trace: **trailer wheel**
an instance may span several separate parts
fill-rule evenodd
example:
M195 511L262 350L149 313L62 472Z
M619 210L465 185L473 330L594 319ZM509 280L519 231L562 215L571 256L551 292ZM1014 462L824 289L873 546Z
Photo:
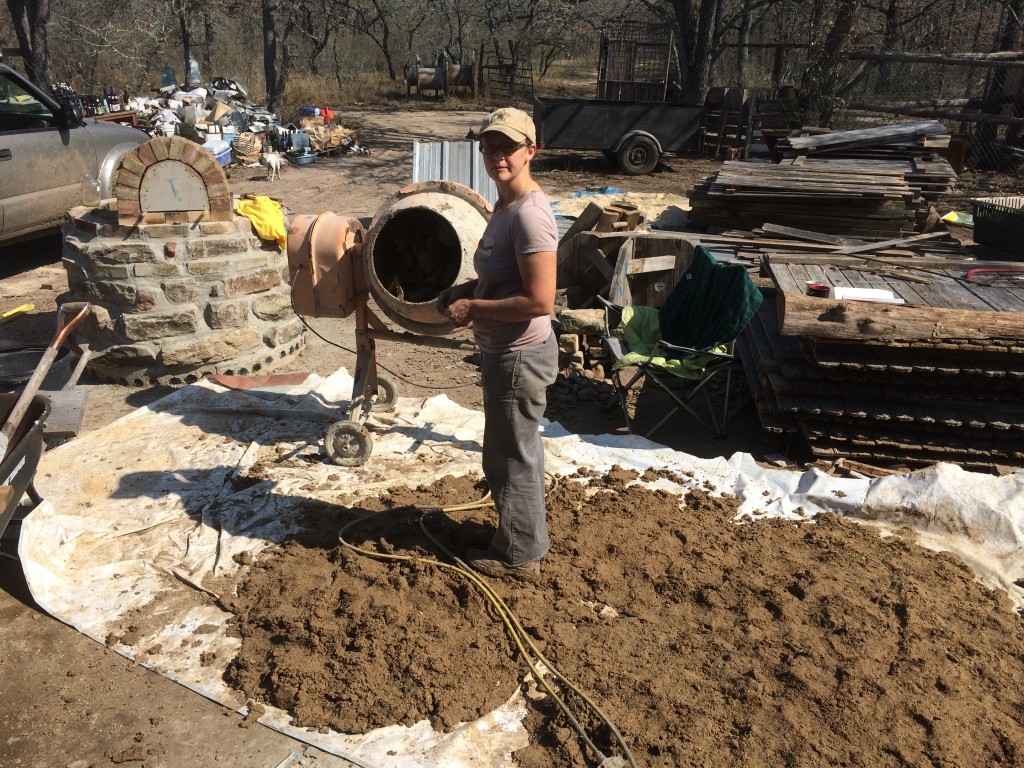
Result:
M619 149L617 155L617 164L625 174L634 176L650 174L654 169L660 158L660 153L654 140L647 136L639 135L626 140Z

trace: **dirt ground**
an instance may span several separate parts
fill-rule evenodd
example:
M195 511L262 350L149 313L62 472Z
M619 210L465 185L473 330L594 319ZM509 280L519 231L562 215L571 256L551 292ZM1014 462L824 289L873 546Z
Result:
M735 527L729 501L691 493L681 509L676 498L626 486L629 476L566 479L551 499L552 567L536 582L511 589L513 607L558 667L607 709L642 765L1023 765L1021 623L999 596L978 587L963 564L834 518L815 525L768 524ZM441 729L505 700L525 671L477 595L429 566L396 567L339 551L336 542L312 535L258 561L240 586L236 605L245 644L233 678L251 696L292 710L306 724L352 730L428 716ZM263 728L111 652L47 616L33 603L16 561L0 557L0 765L93 768L117 765L263 767L350 764ZM268 182L264 169L231 169L232 191L273 195L291 212L369 217L410 178L413 139L459 139L480 120L480 112L393 112L342 113L343 122L359 124L372 155L335 158L285 170L280 181ZM58 237L0 250L0 309L31 302L36 309L0 326L0 343L46 343L54 332L56 300L66 287ZM682 157L642 179L621 176L598 154L557 153L539 160L535 175L553 198L610 186L633 193L682 195L718 164ZM264 597L284 576L336 586L329 600L374 589L377 596L321 632L315 643L342 644L354 634L363 639L340 657L348 694L339 701L316 695L330 686L322 654L286 659L259 625L280 620L301 637L306 618L324 609L324 592L302 588L285 600ZM464 353L381 343L378 358L406 396L442 393L466 407L481 407L476 369ZM711 440L686 425L657 435L670 446L698 456L786 453L793 449L762 433L752 410L741 412L725 440ZM516 756L522 766L589 765L565 720L540 701L529 721L537 743ZM313 319L306 349L278 370L326 374L354 362L351 322ZM168 392L161 387L124 387L98 383L85 376L88 399L82 431L95 430ZM578 400L564 381L551 389L549 415L576 432L622 432L621 413ZM365 501L365 510L403 509L412 504L464 502L469 489L449 477L428 488ZM360 531L358 543L392 546L422 554L425 544L418 534L386 523ZM477 514L464 525L438 518L437 533L457 547L486 532L486 514ZM618 754L605 727L590 728L598 747ZM13 527L0 550L15 553ZM340 509L332 525L361 511ZM586 499L581 481L603 490Z

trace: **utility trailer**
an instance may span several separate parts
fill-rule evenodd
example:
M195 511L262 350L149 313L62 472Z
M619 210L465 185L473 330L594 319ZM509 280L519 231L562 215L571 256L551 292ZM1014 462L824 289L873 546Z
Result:
M534 98L533 118L536 126L538 145L542 148L590 150L601 151L627 175L645 175L654 170L662 154L668 152L678 153L694 150L697 146L705 112L703 107L681 104L654 102L632 102L578 99L544 99Z

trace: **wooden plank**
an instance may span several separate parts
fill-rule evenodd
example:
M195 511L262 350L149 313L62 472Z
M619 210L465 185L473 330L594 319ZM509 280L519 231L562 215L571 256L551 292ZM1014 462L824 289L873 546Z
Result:
M83 421L85 404L87 399L87 390L83 387L75 387L68 390L40 391L39 394L47 398L50 403L50 412L44 424L43 431L44 436L48 441L69 439L78 435Z
M944 231L916 235L911 237L895 239L876 243L869 243L861 245L849 246L838 249L832 253L846 255L862 253L877 250L884 247L895 246L935 239L942 237L948 237L948 233Z
M769 223L762 225L764 232L782 235L815 243L820 243L839 246L860 245L863 241L852 238L826 234Z
M609 292L609 300L613 303L624 307L632 303L632 297L628 279L628 265L632 258L634 250L634 239L627 239L619 249Z
M588 251L588 257L590 261L599 271L606 281L610 283L613 277L613 267L609 263L606 255L602 250L595 248Z
M635 258L628 263L627 270L627 274L631 275L651 272L673 270L675 267L676 259L675 255L669 255L667 256L661 256L642 258Z
M566 230L558 244L559 251L563 244L567 243L580 233L593 228L604 209L596 203L588 203L586 208L575 219Z
M603 211L602 206L591 201L586 207L576 218L559 241L559 255L561 255L561 249L562 245L568 243L579 233L592 229L597 222Z

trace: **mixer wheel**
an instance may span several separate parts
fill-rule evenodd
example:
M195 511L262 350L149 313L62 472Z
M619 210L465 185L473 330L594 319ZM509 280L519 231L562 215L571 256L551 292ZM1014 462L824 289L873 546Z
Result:
M363 425L348 421L335 422L328 430L324 439L324 447L327 454L335 465L344 466L358 466L363 464L369 457L372 452L373 442L370 434Z
M396 383L387 378L378 376L377 381L377 398L371 409L373 411L384 411L393 407L397 401L398 395Z

